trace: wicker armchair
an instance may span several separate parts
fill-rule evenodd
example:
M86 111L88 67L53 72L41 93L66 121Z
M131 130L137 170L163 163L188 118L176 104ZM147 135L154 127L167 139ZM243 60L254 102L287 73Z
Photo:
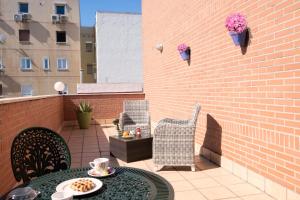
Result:
M146 100L125 100L123 103L123 111L120 115L120 129L123 131L127 131L134 130L139 127L141 130L141 134L146 137L151 135L151 131L150 116L148 111L149 105L148 101Z
M159 166L191 166L191 170L195 172L194 152L195 132L198 115L201 108L199 104L196 104L191 120L179 120L171 119L167 118L160 121L154 131L153 144L153 160L157 170Z

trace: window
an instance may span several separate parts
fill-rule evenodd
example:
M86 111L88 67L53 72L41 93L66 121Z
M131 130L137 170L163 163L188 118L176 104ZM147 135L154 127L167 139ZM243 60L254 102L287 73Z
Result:
M66 31L56 31L56 42L59 43L66 43Z
M93 74L93 65L91 64L87 64L87 74Z
M86 52L92 52L93 50L93 43L91 42L86 42L85 44L86 48Z
M31 68L31 59L28 57L22 57L20 61L20 66L22 70L30 70Z
M49 57L44 57L43 60L43 69L45 70L49 70L50 68L49 61Z
M19 13L28 13L29 9L27 8L29 8L28 3L19 3Z
M67 63L67 59L63 58L58 58L57 61L57 66L58 70L67 70L68 68Z
M55 13L61 15L65 15L65 9L66 5L60 4L56 5L55 6Z
M32 86L33 85L22 85L21 88L21 95L24 96L32 96L33 95Z
M29 42L30 38L30 31L28 30L19 30L19 41L22 42Z

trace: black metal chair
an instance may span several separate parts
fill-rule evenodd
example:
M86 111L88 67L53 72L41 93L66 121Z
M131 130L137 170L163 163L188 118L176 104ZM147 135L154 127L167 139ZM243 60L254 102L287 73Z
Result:
M24 130L19 133L15 138L12 144L11 151L11 163L14 175L16 180L19 181L23 180L24 184L25 183L29 182L32 178L41 176L48 173L66 169L70 168L71 162L71 157L69 149L66 143L62 137L53 131L49 129L40 127L33 127Z

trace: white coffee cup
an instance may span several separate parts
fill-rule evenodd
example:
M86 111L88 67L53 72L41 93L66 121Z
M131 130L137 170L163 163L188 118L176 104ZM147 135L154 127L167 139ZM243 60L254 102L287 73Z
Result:
M107 158L98 158L94 159L94 161L89 163L90 166L97 172L102 173L108 170L109 159Z
M51 197L52 200L73 200L73 195L71 193L65 192L56 192L52 194Z

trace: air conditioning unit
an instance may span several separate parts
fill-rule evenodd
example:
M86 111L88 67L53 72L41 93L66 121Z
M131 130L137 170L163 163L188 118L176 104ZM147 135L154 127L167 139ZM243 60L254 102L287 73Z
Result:
M63 23L67 22L68 20L68 16L64 15L60 15L60 22Z
M4 70L4 65L0 63L0 71Z
M59 21L59 15L55 14L51 16L52 22L52 23L56 24L54 23L59 23L60 19Z
M14 21L18 22L22 22L23 17L22 14L15 14L14 17Z
M22 15L22 19L23 21L27 21L31 20L32 16L31 14L27 13L23 13Z

